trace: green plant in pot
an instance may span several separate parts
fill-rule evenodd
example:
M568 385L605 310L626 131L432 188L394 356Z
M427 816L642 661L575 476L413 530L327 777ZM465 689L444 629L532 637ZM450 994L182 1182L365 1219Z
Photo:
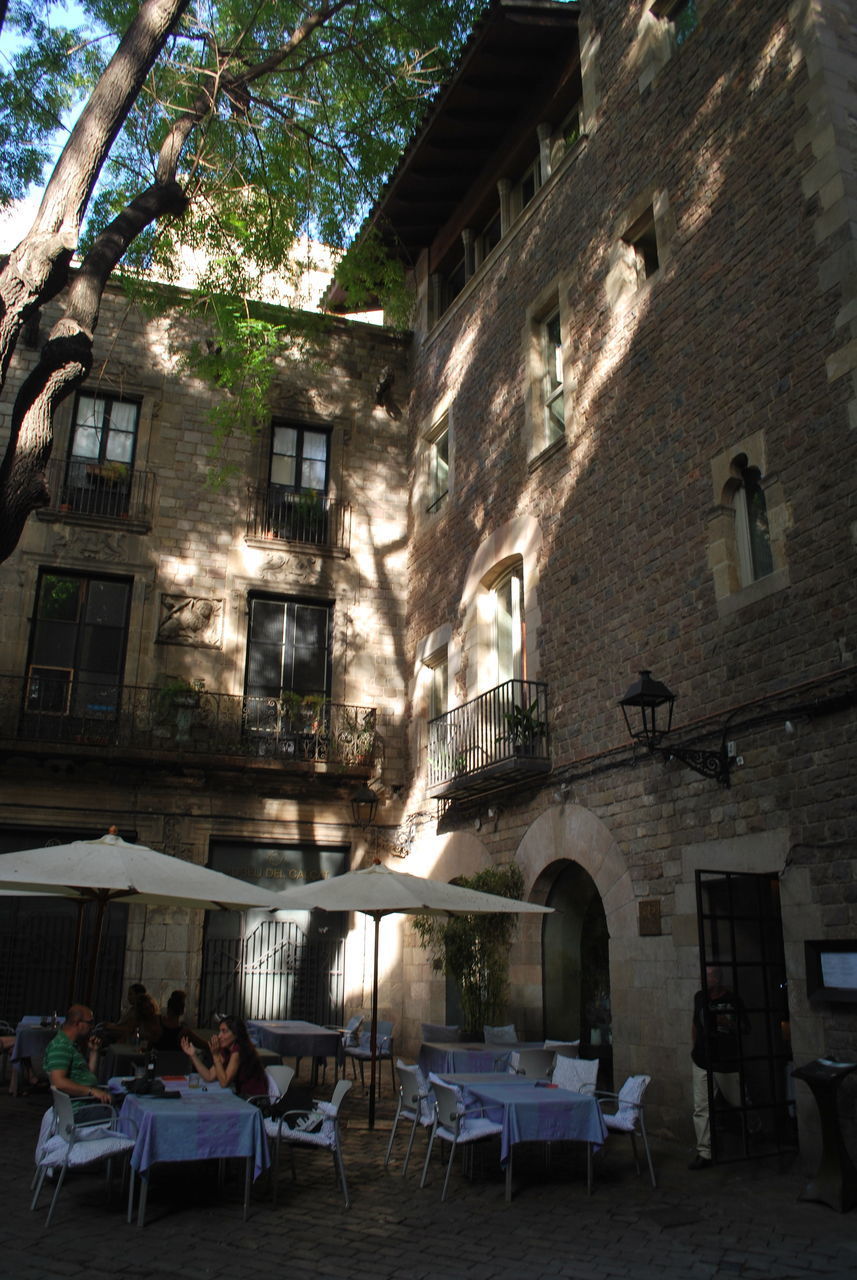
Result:
M481 1038L484 1024L495 1025L505 1020L508 993L508 973L510 945L517 927L517 917L505 913L455 916L450 918L416 914L413 924L421 945L430 955L432 967L452 979L459 993L464 1039ZM486 868L471 877L459 877L453 883L469 888L511 898L520 898L523 893L523 875L515 863Z
M507 740L511 742L517 754L533 754L536 743L543 737L547 729L547 724L538 718L538 699L534 699L527 708L515 703L511 711L503 712L506 729L505 733L498 736L498 740Z

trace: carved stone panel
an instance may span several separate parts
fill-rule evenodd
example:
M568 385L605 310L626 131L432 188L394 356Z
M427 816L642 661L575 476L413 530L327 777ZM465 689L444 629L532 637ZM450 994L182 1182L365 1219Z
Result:
M208 648L220 648L222 638L222 600L181 595L162 594L160 616L157 639L159 643L186 645Z

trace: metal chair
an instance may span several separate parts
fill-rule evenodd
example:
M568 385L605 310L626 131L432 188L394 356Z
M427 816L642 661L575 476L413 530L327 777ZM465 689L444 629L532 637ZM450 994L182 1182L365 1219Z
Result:
M351 1059L353 1076L356 1082L356 1068L355 1063L359 1064L361 1087L365 1090L364 1063L371 1061L371 1031L363 1031L358 1034L358 1043L354 1046L345 1049L345 1057ZM378 1020L377 1025L377 1042L376 1061L390 1060L391 1078L394 1091L396 1087L393 1058L393 1022ZM379 1098L381 1091L381 1073L379 1069L377 1081Z
M295 1145L327 1149L332 1152L336 1172L340 1180L346 1207L350 1208L350 1199L341 1149L339 1126L339 1113L342 1101L352 1086L352 1081L340 1080L336 1085L330 1102L314 1100L312 1108L287 1111L277 1119L270 1118L263 1121L266 1133L275 1146L275 1161L272 1176L272 1202L276 1204L280 1150L283 1144L288 1145L292 1156L292 1174L296 1177L292 1152Z
M595 1096L599 1063L597 1059L568 1058L558 1056L555 1061L552 1073L552 1082L560 1087L570 1091L591 1096Z
M514 1024L507 1024L502 1026L495 1026L483 1025L483 1032L485 1043L508 1044L516 1044L518 1040L517 1030Z
M425 1186L432 1149L436 1137L450 1144L450 1153L440 1201L445 1201L450 1174L456 1149L502 1133L503 1125L486 1119L481 1105L474 1108L466 1108L460 1090L445 1083L432 1073L429 1079L435 1102L435 1122L430 1133L420 1186Z
M531 1048L514 1051L509 1056L508 1072L538 1079L549 1079L555 1058L554 1050L546 1049Z
M638 1131L644 1146L652 1188L657 1186L647 1134L645 1127L643 1097L651 1078L647 1075L635 1075L627 1078L618 1093L599 1091L596 1095L601 1105L603 1100L613 1100L617 1105L615 1113L607 1113L602 1109L603 1119L609 1131L627 1133L631 1140L637 1174L641 1173L636 1141Z
M57 1201L68 1169L80 1168L103 1160L107 1162L108 1187L113 1156L129 1156L136 1142L111 1127L116 1118L112 1108L106 1104L88 1105L85 1109L85 1118L75 1118L70 1097L56 1089L51 1088L56 1128L53 1135L40 1142L37 1148L37 1170L34 1193L30 1208L35 1210L45 1178L49 1170L56 1179L54 1191L45 1224L45 1230L50 1226Z
M429 1087L421 1070L418 1065L407 1065L398 1059L396 1066L399 1082L399 1098L385 1157L384 1165L385 1169L389 1162L398 1125L400 1118L411 1121L411 1125L406 1152L401 1171L403 1177L406 1173L418 1124L429 1130L434 1123L435 1113Z

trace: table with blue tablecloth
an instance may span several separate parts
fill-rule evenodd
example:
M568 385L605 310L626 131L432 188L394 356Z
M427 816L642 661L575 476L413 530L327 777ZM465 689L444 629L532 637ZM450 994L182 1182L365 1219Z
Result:
M515 1042L477 1043L453 1042L422 1042L418 1057L419 1064L425 1075L431 1072L442 1076L453 1072L488 1072L505 1069L512 1053L523 1049L544 1047L544 1040L533 1042Z
M16 1027L15 1042L10 1054L12 1066L10 1082L10 1094L16 1094L18 1087L18 1075L22 1064L32 1071L32 1058L41 1060L48 1045L58 1033L59 1025L43 1025L44 1019L39 1015L29 1015L22 1018Z
M139 1174L141 1180L138 1225L144 1222L150 1169L157 1163L232 1158L244 1158L246 1169L243 1217L247 1218L251 1184L269 1165L269 1153L261 1112L254 1106L227 1090L214 1086L191 1089L182 1081L165 1080L167 1089L178 1092L178 1098L126 1095L116 1123L120 1131L137 1140L131 1157L132 1183L129 1199L129 1222L131 1218L134 1191L133 1174Z
M466 1079L456 1073L444 1078L463 1089L466 1105L480 1104L487 1118L503 1126L501 1138L501 1160L506 1166L506 1199L511 1199L513 1147L520 1142L536 1142L577 1141L587 1143L587 1184L591 1193L592 1184L591 1153L606 1141L607 1131L597 1099L521 1077L481 1076L477 1073L465 1073Z
M251 1040L259 1047L273 1051L283 1057L299 1059L306 1057L312 1059L314 1065L313 1076L315 1081L315 1066L319 1059L333 1058L339 1064L342 1056L342 1037L339 1031L301 1020L247 1020L247 1027Z

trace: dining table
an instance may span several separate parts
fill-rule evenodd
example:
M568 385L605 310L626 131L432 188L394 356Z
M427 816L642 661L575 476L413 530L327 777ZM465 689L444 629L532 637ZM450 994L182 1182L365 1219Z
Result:
M284 1057L299 1059L307 1057L313 1060L313 1083L315 1083L318 1060L332 1057L339 1064L342 1059L342 1036L338 1030L302 1020L251 1020L246 1023L251 1040L260 1048L270 1050Z
M446 1074L441 1078L462 1089L465 1105L479 1104L487 1118L502 1125L500 1162L505 1168L505 1199L511 1201L514 1145L525 1142L551 1143L572 1141L585 1143L587 1150L587 1191L592 1194L592 1155L606 1140L608 1133L598 1101L595 1097L574 1092L532 1078L500 1073L463 1072Z
M475 1043L456 1041L425 1041L421 1044L418 1056L419 1064L425 1075L432 1072L438 1075L445 1075L454 1072L491 1072L505 1069L508 1065L511 1054L525 1048L544 1048L544 1040L539 1041Z
M41 1015L25 1015L17 1024L15 1030L15 1041L10 1054L11 1068L9 1090L10 1094L17 1095L19 1084L19 1074L23 1066L32 1071L32 1058L41 1059L49 1043L57 1034L61 1022L56 1017L48 1018Z
M218 1085L190 1082L187 1077L165 1077L163 1083L169 1096L126 1093L117 1118L117 1129L136 1140L131 1159L131 1175L128 1205L128 1221L132 1222L136 1175L140 1180L137 1225L144 1226L150 1173L156 1164L233 1158L245 1161L244 1217L247 1221L252 1181L268 1168L270 1160L262 1113L257 1107ZM122 1081L113 1079L108 1086L114 1091L122 1087Z

